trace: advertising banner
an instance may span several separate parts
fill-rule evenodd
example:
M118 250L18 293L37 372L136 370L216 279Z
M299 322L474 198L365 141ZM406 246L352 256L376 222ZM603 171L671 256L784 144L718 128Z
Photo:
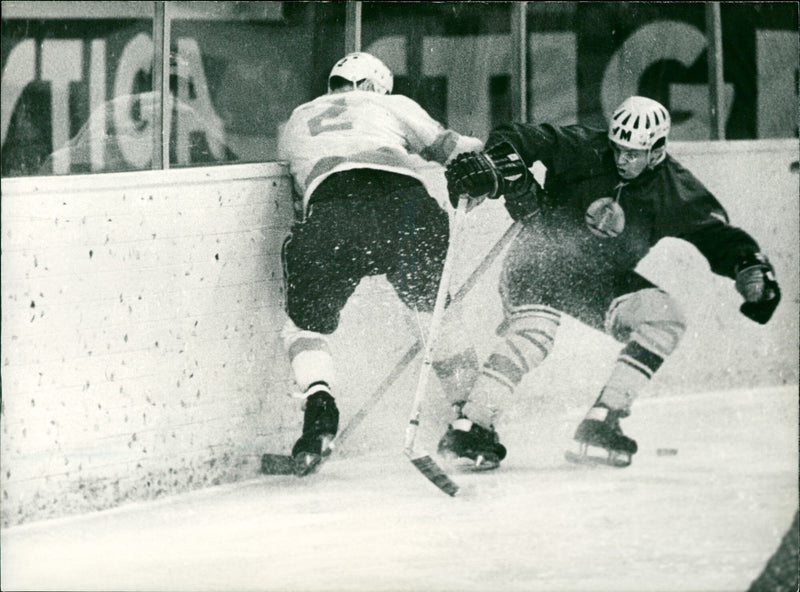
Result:
M154 114L161 104L160 90L153 88L153 61L152 18L132 18L127 3L114 3L96 15L85 9L78 16L64 14L63 6L95 3L15 3L41 6L36 15L12 15L2 21L2 176L9 176L138 170L152 167ZM164 126L168 133L170 166L274 160L277 132L294 107L325 91L327 72L343 51L344 5L309 3L252 3L270 8L251 16L220 10L202 17L170 19L169 91ZM552 3L528 3L528 120L562 124L579 122L602 127L609 112L626 96L639 93L659 100L672 111L674 140L704 140L709 138L708 46L703 3ZM481 137L511 114L512 35L510 3L365 3L362 48L383 59L396 74L396 91L416 99L445 125ZM798 75L797 5L793 3L722 3L725 139L797 137Z

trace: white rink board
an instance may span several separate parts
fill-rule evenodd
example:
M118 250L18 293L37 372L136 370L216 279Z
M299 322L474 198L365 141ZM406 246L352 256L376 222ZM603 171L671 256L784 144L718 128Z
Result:
M283 322L279 250L291 218L290 182L282 165L266 164L60 178L10 179L2 181L2 373L4 392L2 423L3 525L101 508L255 476L260 452L288 450L303 421L296 401L285 396L292 388L277 333ZM714 191L736 223L753 233L773 260L783 291L783 303L768 326L758 326L738 314L739 298L729 280L712 276L697 252L676 241L656 247L640 270L675 295L683 305L691 326L681 347L665 364L646 396L797 383L798 335L798 175L789 168L798 158L796 141L675 144L670 151ZM345 310L332 343L343 382L338 398L344 425L418 336L396 297L382 277L364 281ZM542 410L581 408L593 402L619 347L610 339L567 320L547 365L524 383L508 421ZM353 452L391 446L384 436L384 422L405 423L418 363L412 364L348 445ZM469 244L459 262L455 283L462 281L510 223L500 203L488 203L469 215ZM496 263L465 301L469 329L480 353L485 355L500 315ZM445 405L430 404L434 432L443 428Z
M252 459L275 438L278 423L270 421L265 403L287 391L287 364L280 352L278 334L283 321L280 248L293 215L286 167L279 163L73 177L3 180L2 193L2 377L4 390L2 423L3 523L112 506L129 499L144 499L252 475Z

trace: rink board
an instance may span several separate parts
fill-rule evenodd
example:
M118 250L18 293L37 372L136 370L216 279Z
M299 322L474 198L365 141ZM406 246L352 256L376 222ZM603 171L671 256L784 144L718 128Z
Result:
M109 507L256 476L260 452L287 450L302 424L297 402L286 395L292 388L278 333L284 322L279 250L293 215L286 166L274 163L88 176L2 180L2 525ZM691 324L681 348L667 361L647 396L797 383L798 206L797 141L674 144L670 151L714 191L737 224L752 232L772 258L785 298L772 323L761 328L738 314L739 299L730 281L710 275L705 261L691 247L669 240L658 246L643 263L640 271L676 295ZM347 306L332 344L343 380L339 399L344 422L416 339L415 326L384 279L365 280ZM574 408L590 403L606 376L618 347L613 341L566 320L549 363L524 384L510 414L534 413L537 408ZM378 420L404 423L417 363L412 364L349 444L353 452L393 445ZM455 283L464 279L510 223L497 202L486 204L468 219L470 241L457 265ZM496 288L499 265L494 265L465 301L470 330L480 353L486 355L500 311ZM439 421L440 406L431 404L432 423Z

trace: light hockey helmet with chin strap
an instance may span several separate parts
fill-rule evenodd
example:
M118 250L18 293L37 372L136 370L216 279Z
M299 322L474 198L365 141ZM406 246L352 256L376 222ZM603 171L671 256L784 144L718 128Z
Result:
M625 148L639 150L651 150L661 139L665 142L670 130L670 116L666 108L658 102L650 98L638 96L633 96L626 99L613 113L609 124L608 137L614 143ZM664 159L662 154L659 160Z
M360 82L367 79L372 85L374 90L380 94L391 94L393 87L393 74L381 60L370 54L362 52L355 52L342 57L333 67L328 78L328 90L331 91L331 79L335 77L342 78L352 83L354 87Z

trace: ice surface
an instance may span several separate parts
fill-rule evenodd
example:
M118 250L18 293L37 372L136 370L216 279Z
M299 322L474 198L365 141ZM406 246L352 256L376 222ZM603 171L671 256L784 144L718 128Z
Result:
M796 386L642 399L622 426L641 444L632 466L625 469L590 469L568 466L561 456L584 409L546 410L532 416L509 418L500 433L510 455L497 472L450 475L463 488L455 499L442 494L415 470L402 451L402 437L387 436L386 445L342 455L326 464L320 474L305 479L259 476L249 481L84 516L23 525L2 530L2 590L95 590L434 591L699 591L746 590L776 548L790 524L798 502L797 390ZM436 439L424 434L422 444L433 447ZM677 454L659 455L659 449L677 450ZM366 420L360 431L375 430ZM405 428L400 414L397 435Z

